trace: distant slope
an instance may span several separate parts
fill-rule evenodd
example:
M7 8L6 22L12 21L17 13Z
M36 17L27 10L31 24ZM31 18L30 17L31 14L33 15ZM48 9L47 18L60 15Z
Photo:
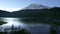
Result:
M1 10L0 11L0 17L10 17L11 15L11 13L7 11Z
M59 14L60 16L60 8L56 7L55 8L47 9L31 9L21 10L14 12L12 13L14 13L16 17L45 17L46 18L50 16L51 18L51 16L60 17Z
M1 10L0 11L0 17L4 17L8 15L8 12Z

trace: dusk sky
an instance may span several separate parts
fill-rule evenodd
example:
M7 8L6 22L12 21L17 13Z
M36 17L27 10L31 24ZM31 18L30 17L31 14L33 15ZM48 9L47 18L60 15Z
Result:
M1 10L5 10L10 11L19 10L33 3L37 3L45 6L50 6L51 7L56 6L60 7L60 0L0 0L0 8Z

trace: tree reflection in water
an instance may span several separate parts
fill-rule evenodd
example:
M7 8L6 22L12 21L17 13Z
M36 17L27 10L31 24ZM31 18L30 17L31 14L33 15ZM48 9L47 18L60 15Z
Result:
M28 31L22 28L21 30L20 26L18 28L14 28L14 25L12 25L11 29L5 29L5 31L4 32L0 31L0 34L32 34ZM12 30L10 32L8 32L9 30ZM7 30L8 30L8 31Z
M55 19L49 18L49 19L37 17L30 17L28 18L22 18L21 21L25 23L41 23L39 24L43 23L41 24L47 24L51 25L50 32L52 34L57 34L57 26L60 26L60 23L58 23L55 21L53 20Z

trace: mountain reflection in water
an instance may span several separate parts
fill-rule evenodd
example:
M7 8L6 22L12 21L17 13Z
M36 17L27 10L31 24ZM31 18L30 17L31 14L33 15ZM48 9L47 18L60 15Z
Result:
M30 23L32 24L29 23L29 24L21 22L20 19L22 18L0 18L0 21L9 22L6 24L0 25L5 28L8 27L12 26L12 24L16 27L21 26L21 28L23 28L31 32L31 34L50 34L50 30L51 26L47 24L43 24L35 23L37 24L33 23L34 24ZM60 33L60 28L59 30L60 26L58 26L58 31L57 29L58 34Z

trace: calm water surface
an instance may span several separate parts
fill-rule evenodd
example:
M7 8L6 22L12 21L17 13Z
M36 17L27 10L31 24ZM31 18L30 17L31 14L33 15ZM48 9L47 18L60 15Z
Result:
M20 21L22 19L20 18L7 18L5 17L1 18L0 16L0 21L3 21L8 23L6 24L0 25L5 28L8 27L12 26L12 24L16 27L21 26L21 28L23 28L31 32L31 34L49 34L50 33L49 30L50 32L50 27L52 27L48 24L37 24L39 23L34 24L36 23L32 24L33 23L30 24L24 23ZM60 34L60 27L59 25L57 30L58 34Z

